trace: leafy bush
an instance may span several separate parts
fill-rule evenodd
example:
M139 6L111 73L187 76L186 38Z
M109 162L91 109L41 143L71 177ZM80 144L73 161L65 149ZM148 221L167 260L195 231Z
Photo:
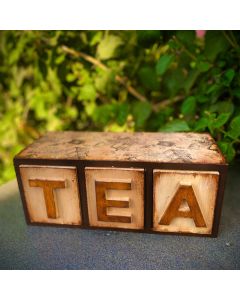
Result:
M14 177L12 162L13 157L19 150L46 131L55 130L151 131L209 131L217 140L220 147L229 161L233 160L239 148L240 136L240 78L239 73L240 33L228 31L207 31L205 38L198 38L195 31L1 31L0 39L0 184Z

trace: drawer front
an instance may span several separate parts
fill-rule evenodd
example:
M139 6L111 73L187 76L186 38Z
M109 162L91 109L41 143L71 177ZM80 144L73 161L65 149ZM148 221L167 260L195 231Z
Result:
M85 168L87 198L89 221L89 226L133 229L144 229L144 169L105 168L92 168Z
M80 204L80 197L77 176L77 168L69 166L64 167L60 166L50 166L20 165L20 172L26 205L30 222L35 223L61 224L66 225L81 225L82 222Z
M203 234L211 234L212 230L218 187L219 176L219 172L186 171L170 170L153 170L153 230L160 232L188 233Z

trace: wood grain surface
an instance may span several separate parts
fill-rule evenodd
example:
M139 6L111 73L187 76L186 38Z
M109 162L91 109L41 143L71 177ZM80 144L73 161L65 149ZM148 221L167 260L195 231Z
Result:
M224 164L225 160L215 142L209 134L201 133L145 133L141 132L135 133L89 132L51 132L40 138L26 148L15 157L18 158L55 159L75 160L126 161L161 162L188 163L219 164Z

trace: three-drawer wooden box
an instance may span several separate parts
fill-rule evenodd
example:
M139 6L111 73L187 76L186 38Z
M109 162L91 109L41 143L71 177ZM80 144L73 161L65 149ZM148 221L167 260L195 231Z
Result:
M14 159L15 168L26 218L28 224L55 225L86 228L104 228L122 230L130 230L154 233L169 233L190 234L208 236L217 236L224 190L227 166L224 158L210 134L186 133L129 133L87 132L51 132L42 137L19 153Z

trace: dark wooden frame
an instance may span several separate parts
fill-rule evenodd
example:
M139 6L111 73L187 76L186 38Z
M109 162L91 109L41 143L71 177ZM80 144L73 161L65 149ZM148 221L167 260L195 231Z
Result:
M27 224L36 226L37 225L64 227L106 230L140 232L159 234L187 235L209 237L217 237L219 226L226 179L228 164L206 164L184 163L165 163L136 161L106 161L102 160L100 161L56 159L42 159L18 158L17 155L14 159L14 164L21 197ZM219 179L216 203L214 213L213 225L211 234L184 233L166 232L161 232L152 230L153 214L153 169L175 170L206 171L215 171L219 172ZM89 226L86 190L85 167L139 168L143 168L145 172L144 173L144 229L130 229L106 227ZM57 166L75 166L77 169L77 174L79 186L80 198L80 203L82 214L82 225L71 225L53 224L36 222L32 223L29 217L20 172L19 165L34 165Z

